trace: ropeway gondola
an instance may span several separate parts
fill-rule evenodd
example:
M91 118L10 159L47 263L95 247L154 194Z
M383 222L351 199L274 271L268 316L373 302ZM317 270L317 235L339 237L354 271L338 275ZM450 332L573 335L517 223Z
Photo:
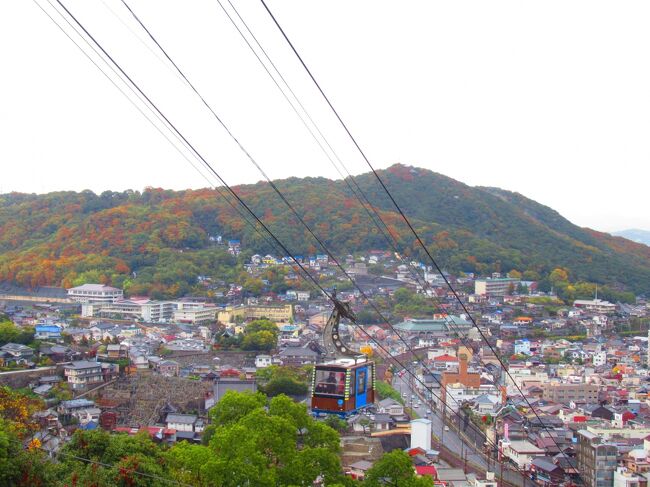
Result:
M374 362L369 360L367 355L350 349L347 345L342 342L339 332L340 318L346 318L351 321L357 320L348 303L339 301L333 292L334 309L328 320L323 332L323 341L328 354L332 359L315 366L312 377L311 392L311 410L315 415L326 414L334 414L345 417L373 404L375 399L375 386L376 374Z

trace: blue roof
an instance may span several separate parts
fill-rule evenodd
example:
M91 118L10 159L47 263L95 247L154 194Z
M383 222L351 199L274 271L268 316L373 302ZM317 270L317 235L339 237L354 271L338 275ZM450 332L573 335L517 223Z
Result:
M280 331L285 332L290 332L295 331L298 327L297 325L293 325L287 324L288 325L283 325L279 327Z
M55 325L36 325L35 327L35 331L38 332L61 332L61 328L59 326Z

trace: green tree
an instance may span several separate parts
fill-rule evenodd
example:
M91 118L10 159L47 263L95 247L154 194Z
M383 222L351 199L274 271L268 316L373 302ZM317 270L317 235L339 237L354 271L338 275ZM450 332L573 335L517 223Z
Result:
M406 453L401 450L395 450L391 452L383 455L368 471L365 478L364 486L371 487L389 486L400 487L426 487L433 486L433 480L429 477L417 477L411 459Z
M398 402L403 404L403 399L398 391L396 390L389 384L384 381L380 381L378 380L376 384L376 390L378 394L381 399L390 398Z
M211 449L201 445L195 445L185 442L178 442L163 455L169 464L171 471L171 477L178 482L198 486L206 486L210 485L204 467L215 455Z
M242 340L241 346L243 350L269 351L277 347L278 330L277 326L272 321L265 319L261 319L252 321L246 326L244 336Z
M263 408L265 401L264 396L231 392L214 407L222 409L213 415L220 422L214 431L209 445L212 455L201 467L190 458L183 460L184 455L179 454L175 456L180 465L187 465L188 474L194 482L230 487L245 485L274 486L278 485L309 486L321 474L330 486L342 480L340 462L337 454L340 447L338 434L324 423L317 421L308 414L305 405L296 403L286 396L281 395L273 398L269 403L268 410ZM227 399L227 407L219 405Z
M335 415L328 415L325 419L324 423L331 428L336 431L340 433L345 432L348 428L348 424L346 421Z
M242 350L261 351L270 351L277 347L277 335L267 331L258 331L260 332L245 333L241 344Z
M253 320L246 326L245 331L248 333L253 333L257 332L266 331L273 333L277 335L278 333L278 329L277 325L273 322L267 319L263 319Z
M218 403L211 409L209 414L212 424L219 426L226 426L237 422L250 413L258 409L263 408L266 404L266 398L263 394L259 393L227 391Z

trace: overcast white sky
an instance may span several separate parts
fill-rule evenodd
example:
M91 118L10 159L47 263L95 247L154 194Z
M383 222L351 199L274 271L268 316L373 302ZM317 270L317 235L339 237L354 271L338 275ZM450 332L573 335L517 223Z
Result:
M603 230L650 227L647 199L650 163L650 1L552 1L341 1L268 0L270 6L375 166L386 167L397 162L428 168L472 185L496 186L516 191L556 209L577 224ZM0 8L0 39L3 67L0 79L1 191L43 192L66 189L119 190L152 186L176 189L207 186L199 175L31 1L8 0ZM333 169L240 38L215 0L126 0L272 178L319 175L336 177ZM188 88L134 34L146 39L119 0L62 0L229 183L253 182L262 179ZM368 169L347 140L257 0L232 0L354 175ZM47 0L37 0L51 12Z

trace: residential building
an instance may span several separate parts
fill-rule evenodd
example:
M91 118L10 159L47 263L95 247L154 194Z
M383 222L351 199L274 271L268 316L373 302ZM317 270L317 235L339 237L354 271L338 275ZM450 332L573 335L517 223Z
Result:
M615 304L597 298L592 300L575 300L573 304L574 307L579 308L598 313L602 313L607 314L612 313L616 311L616 304Z
M217 312L216 307L206 307L203 306L199 307L184 307L181 309L174 309L172 320L177 323L183 323L195 325L207 324L215 321Z
M592 356L592 363L594 367L604 366L607 362L607 355L605 351L598 351L600 352L595 352Z
M487 278L485 279L477 279L475 282L475 294L492 297L493 296L504 296L510 293L519 283L519 279L511 278Z
M41 340L55 340L61 338L61 332L62 328L57 325L35 325L35 331L34 338Z
M534 479L538 485L547 486L555 486L560 485L564 482L565 473L563 469L553 461L553 457L540 456L532 459L531 466L531 470Z
M156 368L160 374L166 376L170 377L179 375L180 366L178 362L171 360L163 360L158 363Z
M624 467L618 467L614 473L613 487L648 487L648 480L646 476L643 476L631 471Z
M500 440L501 451L504 457L507 458L519 468L523 470L530 470L532 462L535 457L542 456L545 454L545 450L537 447L527 440Z
M31 348L25 345L13 343L7 343L0 348L0 364L4 365L13 364L25 364L32 361L34 358L34 350Z
M126 345L114 344L108 344L106 347L106 354L108 358L113 359L123 359L128 357L128 348Z
M256 356L255 361L255 367L258 368L265 368L271 365L272 365L272 357L269 355L261 354Z
M383 414L387 414L391 416L404 416L404 406L400 403L391 398L387 398L380 401L377 405L377 411Z
M286 294L287 299L291 300L304 301L308 301L310 298L310 291L288 290Z
M320 353L306 346L288 346L277 355L282 365L295 365L297 366L309 364L313 364L319 361L321 357Z
M514 352L515 354L530 355L531 353L531 345L530 340L526 339L523 339L519 340L515 340L514 347Z
M614 474L617 467L617 458L618 450L615 445L604 441L602 436L590 432L586 430L579 430L577 433L578 438L577 451L577 459L578 469L584 482L585 487L606 487L613 486Z
M468 475L468 482L471 487L498 487L498 484L495 478L495 473L487 471L485 479L480 479L474 476L472 478L472 474Z
M168 414L166 420L167 424L167 428L178 430L176 431L194 432L195 428L198 418L196 415L186 414Z
M288 304L282 305L258 305L228 306L218 313L217 318L220 323L233 323L237 317L243 320L266 318L275 322L290 322L293 318L293 305Z
M472 402L482 397L491 404L485 406L490 412L494 410L494 405L500 402L500 391L496 386L488 384L476 386L466 386L460 383L451 383L446 385L445 390L445 395L447 403L447 409L450 414L458 410L461 404L465 402Z
M592 384L578 384L554 382L539 385L543 390L543 399L550 401L567 405L571 403L575 403L598 404L598 395L599 389L598 385Z
M73 389L77 389L85 387L89 385L96 384L103 382L103 377L101 363L89 361L76 361L64 366L64 376Z
M85 284L80 286L74 287L67 290L68 296L71 300L80 303L112 303L123 298L123 290L101 284Z

